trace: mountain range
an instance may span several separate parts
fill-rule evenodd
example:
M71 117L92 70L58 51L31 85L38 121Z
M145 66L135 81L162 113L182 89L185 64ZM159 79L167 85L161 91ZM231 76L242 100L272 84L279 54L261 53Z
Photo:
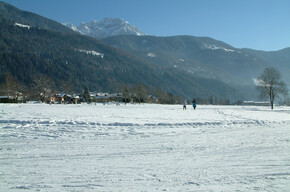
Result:
M162 37L148 36L141 32L129 35L118 35L114 31L106 30L107 35L97 38L86 35L94 36L91 26L88 34L80 30L72 30L59 23L35 14L20 10L6 3L0 2L0 78L3 83L4 73L10 73L18 80L30 86L35 74L45 74L52 78L60 86L61 82L66 81L70 82L76 91L82 91L86 85L92 90L105 91L120 91L121 87L125 85L129 87L141 83L152 89L161 88L165 91L188 98L197 97L207 97L212 96L222 98L228 98L232 100L243 99L254 99L256 94L253 81L262 71L266 66L275 66L281 71L285 81L290 83L289 76L289 60L290 52L289 48L273 52L267 52L248 49L237 49L225 43L206 37L181 36L169 37ZM107 21L111 24L111 29L118 29L120 25L114 27L113 23L128 23L121 19L105 19L101 23L105 26L110 25L103 23ZM90 22L95 24L100 22Z
M73 30L82 34L91 36L98 39L102 39L107 37L123 35L135 35L139 36L146 35L145 33L141 32L138 28L134 26L129 24L129 22L124 20L120 18L106 18L101 21L94 20L90 22L86 23L83 22L78 26L71 24L64 23L64 25Z
M253 86L253 81L265 67L272 66L281 71L284 78L290 87L289 66L289 62L290 48L278 51L267 52L248 49L237 49L223 42L207 37L182 36L168 37L161 37L149 36L142 32L140 32L138 28L119 18L107 18L102 21L93 21L89 23L83 23L78 27L71 25L65 25L75 31L100 39L112 46L126 51L156 65L177 68L188 73L191 73L195 76L207 78L212 78L236 86Z
M223 42L211 38L205 37L182 36L164 37L142 36L121 36L117 37L110 37L102 40L105 42L117 48L126 50L126 51L157 65L172 68L179 69L185 73L189 73L197 77L208 78L218 80L233 86L254 86L253 81L263 70L266 66L273 66L282 72L282 75L286 81L290 83L290 78L288 74L290 74L290 48L285 49L273 52L258 51L249 49L237 49Z

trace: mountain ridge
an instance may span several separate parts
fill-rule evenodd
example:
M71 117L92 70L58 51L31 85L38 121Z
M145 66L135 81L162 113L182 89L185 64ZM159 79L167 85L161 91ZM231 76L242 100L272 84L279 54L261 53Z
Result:
M92 21L87 23L83 22L78 26L71 24L64 23L64 25L73 30L82 34L91 36L98 39L101 39L113 36L124 35L135 35L139 36L146 35L146 34L140 31L137 27L130 24L128 23L130 22L123 20L125 19L117 18L104 18L104 19L100 21L94 20Z
M55 31L65 33L74 33L73 31L64 26L58 24L58 22L52 20L28 11L21 10L9 4L2 1L0 1L0 18L4 18L4 19L16 21L21 24L26 25L28 25L32 27L46 29L51 31Z
M111 37L101 40L117 48L123 49L157 65L163 65L169 67L174 67L179 68L186 72L190 72L198 76L208 78L213 78L221 80L226 83L232 84L232 86L241 85L254 85L253 80L255 78L262 72L265 67L270 66L278 68L281 72L286 82L290 82L287 72L289 72L289 68L290 48L279 51L271 52L251 50L252 49L239 49L220 41L207 37L201 37L187 36L181 35L183 36L160 37L152 36L125 36Z

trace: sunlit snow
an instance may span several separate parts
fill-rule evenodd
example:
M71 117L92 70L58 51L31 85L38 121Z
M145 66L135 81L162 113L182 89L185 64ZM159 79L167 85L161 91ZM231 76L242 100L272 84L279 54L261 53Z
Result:
M150 53L147 54L148 57L156 57L156 55L155 54L150 52Z
M259 79L253 78L253 81L256 86L262 86L266 85L266 84L263 80ZM267 85L268 85L269 84L267 84Z
M179 59L179 61L184 62L186 60L182 59Z
M84 50L79 50L77 51L81 52L92 55L101 57L102 59L104 56L104 54L94 51Z
M198 105L195 111L189 104L186 110L182 110L182 105L132 104L122 105L108 104L55 105L39 104L0 104L0 191L286 191L290 189L290 107L275 107L274 111L267 107L243 106L206 106Z
M235 50L231 49L229 49L222 47L212 44L213 45L205 44L204 43L204 47L207 49L216 50L223 50L227 52L235 52Z
M28 25L20 24L21 23L16 23L13 25L20 27L29 29L32 28Z

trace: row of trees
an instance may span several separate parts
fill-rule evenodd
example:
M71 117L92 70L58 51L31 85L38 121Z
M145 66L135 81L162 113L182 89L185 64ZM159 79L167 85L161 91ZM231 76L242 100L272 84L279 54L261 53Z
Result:
M272 67L268 67L264 69L264 70L258 78L257 89L259 91L261 99L269 98L269 101L272 109L274 108L274 104L275 98L279 98L284 97L284 104L289 104L288 92L286 84L282 80L280 72L276 69ZM131 88L124 86L122 92L123 102L127 103L131 101L141 103L145 102L148 99L146 98L151 92L151 95L155 95L157 99L158 103L165 104L176 104L184 102L184 98L180 96L175 96L171 93L164 92L161 88L157 88L153 91L147 87L141 84L139 84ZM230 99L219 98L215 98L211 96L207 98L197 98L198 103L203 104L213 104L230 105ZM242 104L242 101L238 101L234 104Z
M153 97L154 97L155 101L161 104L173 104L182 103L183 99L183 97L179 96L175 96L171 93L167 93L165 92L160 88L155 88L154 90L150 89L144 85L140 83L135 86L131 88L127 87L128 86L123 86L122 92L123 102L127 103L132 102L139 103L143 103L147 101L149 95Z
M56 86L53 80L47 76L43 75L36 75L32 81L29 89L21 83L16 80L11 74L8 73L4 75L4 84L0 85L1 95L13 96L17 102L19 97L23 97L24 100L29 99L38 99L45 103L47 97L56 92ZM132 102L139 103L143 103L147 101L149 95L153 95L156 102L163 104L179 104L183 102L184 98L180 96L176 96L171 93L166 93L160 88L156 88L153 90L140 83L132 87L123 86L122 91L122 101L126 103ZM259 91L261 99L268 97L271 105L271 109L274 109L274 104L275 98L282 97L287 101L288 91L285 83L282 81L280 73L277 69L268 66L258 78L257 85L257 90ZM196 98L199 104L230 104L229 99L215 98L211 96L207 98ZM62 91L67 94L72 94L74 93L72 84L70 82L64 81L59 86ZM87 86L83 94L85 100L90 101L89 97L90 94Z
M36 99L45 102L49 96L55 93L64 93L72 95L74 94L73 84L67 81L62 81L58 87L58 91L54 80L49 77L45 75L37 75L33 78L29 87L19 82L9 73L4 75L4 83L0 85L0 95L12 96L16 102L20 97L24 98L21 100ZM183 99L181 96L175 96L171 93L164 92L161 88L157 88L153 91L144 85L140 83L135 86L131 87L123 86L122 93L122 101L126 103L132 102L137 103L144 103L148 100L148 95L154 95L156 102L163 104L171 104L182 103ZM90 97L90 93L88 87L86 87L81 95L82 95L85 101L89 102L93 101Z
M16 101L20 100L24 101L26 100L33 99L37 99L43 102L45 102L48 97L52 94L57 92L57 90L54 80L49 77L45 75L36 75L32 80L30 86L26 86L22 83L18 81L17 80L14 76L9 73L6 73L3 78L4 82L0 86L0 94L3 95L13 98L12 101L18 102ZM72 94L73 92L73 88L71 83L66 81L63 81L60 85L60 89L66 93L68 94Z

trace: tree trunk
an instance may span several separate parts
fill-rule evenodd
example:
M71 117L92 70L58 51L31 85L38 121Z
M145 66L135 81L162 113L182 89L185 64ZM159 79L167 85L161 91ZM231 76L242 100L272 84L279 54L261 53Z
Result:
M273 101L271 101L271 108L273 111Z
M274 95L272 94L270 94L270 100L271 108L273 111L274 99Z

